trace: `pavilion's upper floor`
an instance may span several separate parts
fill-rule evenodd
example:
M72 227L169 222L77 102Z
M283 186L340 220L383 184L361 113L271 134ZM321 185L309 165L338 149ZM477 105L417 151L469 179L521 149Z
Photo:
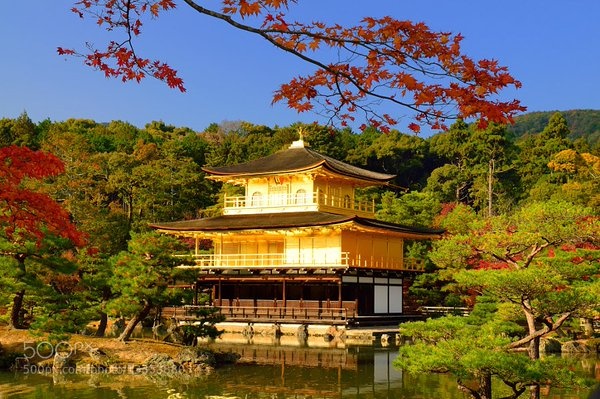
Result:
M296 212L312 212L319 211L345 215L353 215L369 218L374 218L375 204L370 200L359 199L356 188L385 184L395 176L362 169L320 154L306 147L302 139L292 143L288 149L257 160L237 165L213 168L204 168L211 179L243 187L244 195L226 196L224 200L224 215L231 215Z

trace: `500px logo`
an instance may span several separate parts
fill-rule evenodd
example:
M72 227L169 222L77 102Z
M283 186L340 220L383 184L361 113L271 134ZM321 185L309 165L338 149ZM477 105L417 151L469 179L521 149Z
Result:
M32 366L31 362L41 360L46 360L55 357L64 359L68 359L79 350L90 352L96 349L89 344L81 342L72 343L63 341L54 344L47 341L42 341L38 343L23 343L23 356L19 357L15 359L17 365L25 372L33 372L40 371L44 368L37 367L34 363Z
M23 344L23 350L24 358L29 360L34 358L41 359L48 359L54 356L57 356L67 358L77 352L77 350L90 351L95 349L90 344L79 342L72 343L64 341L53 344L47 341L42 341L36 344L28 343Z

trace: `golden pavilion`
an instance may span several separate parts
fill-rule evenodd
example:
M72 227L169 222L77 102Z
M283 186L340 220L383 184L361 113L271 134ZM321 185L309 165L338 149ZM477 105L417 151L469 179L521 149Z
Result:
M251 323L255 322L365 325L397 322L415 316L416 306L407 293L414 276L423 271L423 262L418 259L407 259L404 254L406 240L428 240L438 238L443 231L411 227L375 220L375 203L357 199L356 190L364 187L385 185L396 176L362 169L315 152L300 138L287 149L257 160L231 166L203 168L210 179L243 187L245 195L225 197L222 216L155 224L151 226L160 232L195 240L194 267L197 272L196 290L210 292L213 305L219 308L228 321ZM199 250L202 240L210 240L212 247L209 253Z

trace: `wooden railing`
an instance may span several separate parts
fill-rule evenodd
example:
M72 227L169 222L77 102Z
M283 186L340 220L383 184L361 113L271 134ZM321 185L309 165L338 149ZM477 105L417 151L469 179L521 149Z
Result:
M287 256L282 253L254 254L203 254L191 255L196 266L187 266L187 268L212 269L216 270L223 269L271 269L294 268L312 269L319 268L346 268L350 267L376 269L393 270L420 271L424 270L424 263L421 259L409 258L393 258L372 256L366 257L350 257L350 253L342 252L337 255L330 255L324 254L320 257Z
M470 313L470 309L466 307L455 307L433 306L422 306L417 309L425 316L430 317L440 317L449 315L464 316L468 316Z
M252 254L199 254L191 256L197 267L214 269L241 268L247 269L284 268L294 267L305 268L342 267L346 267L350 264L348 252L342 252L338 256L334 256L325 254L320 258L312 257L294 256L287 257L282 253ZM181 257L190 255L181 255Z
M347 197L343 197L325 194L321 192L316 192L298 195L296 194L278 194L266 195L258 197L234 196L225 196L224 201L224 210L225 214L252 214L270 211L280 212L303 211L315 211L322 207L326 207L354 212L358 214L372 216L375 211L375 204L373 200L367 201L352 200Z
M343 301L340 308L338 302L287 300L284 305L283 301L241 299L239 300L223 300L221 306L218 302L214 305L228 321L262 322L329 323L344 322L351 318L356 317L356 303L352 301ZM198 318L196 311L202 306L167 307L163 308L161 314L163 318L176 319L180 321L192 321Z
M380 257L375 256L361 257L360 255L354 258L348 258L348 266L352 267L374 269L396 270L419 271L423 271L425 266L423 260L412 258L406 258Z

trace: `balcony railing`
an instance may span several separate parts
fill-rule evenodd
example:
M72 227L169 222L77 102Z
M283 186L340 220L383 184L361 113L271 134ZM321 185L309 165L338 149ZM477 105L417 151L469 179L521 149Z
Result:
M258 254L205 254L191 255L196 265L186 267L210 270L237 269L272 269L299 268L303 269L344 268L360 268L394 270L420 271L424 270L424 264L420 259L408 258L388 258L372 256L366 257L352 256L347 252L342 252L337 255L324 254L320 256L303 256L297 253L287 255L282 253Z
M328 195L321 192L317 192L310 194L285 194L267 195L254 197L238 196L225 196L224 203L224 214L251 214L263 212L287 212L324 210L331 208L344 211L343 213L355 213L359 215L372 216L375 211L375 206L374 201L363 201L353 200L348 197L343 197Z
M239 299L235 300L225 299L223 300L215 300L214 306L218 308L221 315L225 316L228 321L248 321L293 322L297 323L304 322L335 324L339 324L357 316L356 301L331 302L306 300L302 301L294 300L265 300ZM188 306L179 307L166 307L161 310L161 317L168 319L176 319L182 321L191 321L199 319L198 313L204 306Z

